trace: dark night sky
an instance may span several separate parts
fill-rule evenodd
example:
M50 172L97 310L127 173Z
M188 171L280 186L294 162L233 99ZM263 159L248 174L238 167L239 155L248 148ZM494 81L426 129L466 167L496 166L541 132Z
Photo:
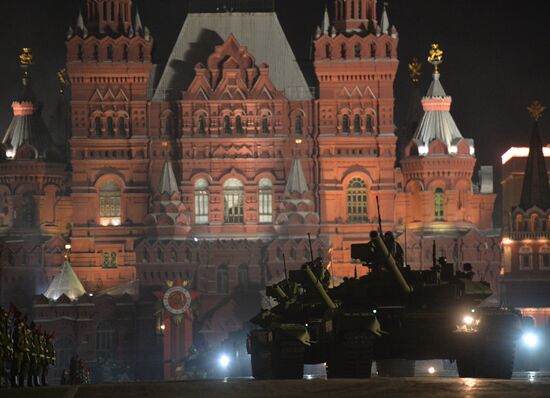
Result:
M453 115L464 137L475 139L479 163L496 165L498 174L499 156L511 145L527 145L531 123L525 108L534 98L550 106L550 37L544 5L549 0L528 0L521 2L497 0L391 0L389 6L390 22L396 26L400 34L399 56L401 64L396 85L397 109L397 125L402 120L410 87L406 71L406 64L414 56L425 59L429 45L437 41L445 51L445 61L441 68L443 84L448 94L453 96ZM2 56L0 67L0 129L5 131L11 116L10 102L19 92L18 56L21 46L33 47L35 58L33 74L36 93L45 104L46 115L50 107L56 84L55 72L64 65L64 40L69 25L74 25L78 10L85 0L0 0L0 52ZM160 63L167 58L184 21L188 0L135 0L145 25L149 27L155 39L155 60ZM310 38L321 19L325 0L275 0L282 25L298 57L302 54L307 55ZM540 123L544 143L550 140L550 109ZM422 92L426 90L429 83L430 73L425 73ZM431 66L425 65L424 71L431 71Z

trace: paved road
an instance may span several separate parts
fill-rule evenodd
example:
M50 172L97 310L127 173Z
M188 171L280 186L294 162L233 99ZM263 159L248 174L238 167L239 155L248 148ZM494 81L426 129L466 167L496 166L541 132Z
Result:
M516 397L527 398L550 397L550 376L542 375L517 374L516 380L507 381L431 377L422 377L407 379L393 379L374 377L369 380L324 380L320 379L293 381L259 381L243 379L233 379L214 381L195 381L152 383L142 383L64 387L53 387L30 389L0 390L0 397L19 398L154 398L210 398L267 398L271 397L282 398L308 398L377 397L394 398L427 397L431 398L464 397L470 398L483 397L496 397L507 398Z

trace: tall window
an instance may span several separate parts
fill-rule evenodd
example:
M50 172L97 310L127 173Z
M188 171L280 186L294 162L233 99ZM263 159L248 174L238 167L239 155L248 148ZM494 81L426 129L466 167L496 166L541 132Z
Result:
M236 130L237 134L244 134L243 124L242 123L242 118L241 116L237 116L236 119Z
M95 135L97 136L101 136L102 130L102 124L101 119L100 117L96 117L95 120Z
M242 290L246 290L248 287L249 282L249 278L248 267L245 265L240 265L237 271L237 279L238 285Z
M360 134L361 132L361 119L360 115L355 115L354 120L354 133L356 134Z
M113 47L110 45L108 45L107 48L107 59L110 61L114 60L113 59Z
M268 179L261 179L259 185L259 223L272 223L273 218L272 199L272 182Z
M223 294L227 294L229 291L228 271L227 266L223 265L218 268L216 273L217 281L217 292Z
M129 46L125 45L123 47L123 60L127 61L128 59L128 47Z
M266 115L263 115L262 118L262 133L265 134L269 134L269 128L268 119Z
M106 181L100 188L100 224L104 226L111 225L117 226L121 224L121 193L117 184L112 181Z
M365 128L367 133L372 133L373 131L373 119L371 115L367 115L366 119L366 123Z
M376 44L374 43L372 43L370 48L371 58L375 58L376 56Z
M444 193L442 189L440 188L436 188L434 195L434 211L435 221L443 221L444 219Z
M539 257L539 269L542 270L550 270L550 246L544 246L540 248Z
M387 58L391 58L392 53L392 49L391 44L387 43L386 44L386 56Z
M114 126L114 121L112 117L108 117L110 118L107 118L107 131L108 135L112 137L113 136L115 135Z
M527 246L524 246L520 248L519 253L519 261L520 269L524 270L528 269L532 269L532 256L533 256L531 247Z
M227 135L231 135L232 131L231 121L229 116L227 114L223 119L223 125L224 133Z
M298 114L295 118L295 134L298 135L302 135L303 133L303 118L301 114Z
M244 198L243 185L238 179L229 179L224 185L224 223L229 224L242 224L244 221Z
M121 137L127 136L126 135L126 129L125 118L121 117L119 117L118 122L118 132Z
M110 321L103 321L98 324L96 331L96 353L98 358L107 359L111 359L116 357L116 347L117 343L116 328L114 324Z
M208 188L208 183L205 179L200 179L195 182L195 224L208 224L209 199Z
M360 58L361 56L361 45L359 44L355 44L354 49L354 55L356 58Z
M346 134L349 134L350 130L350 123L349 116L347 115L343 115L342 124L342 132Z
M206 125L205 118L202 114L200 117L199 115L198 125L198 129L199 135L205 135L206 133Z
M347 216L348 223L363 223L368 221L367 192L367 188L365 182L361 178L355 177L349 183L347 191L347 209L348 213Z
M144 51L144 47L141 45L139 47L139 61L142 62L144 61L145 57Z

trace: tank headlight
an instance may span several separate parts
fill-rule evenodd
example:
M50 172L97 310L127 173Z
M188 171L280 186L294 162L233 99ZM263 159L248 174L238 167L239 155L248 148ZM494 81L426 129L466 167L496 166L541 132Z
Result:
M475 320L472 316L468 315L467 315L463 317L463 323L468 326L470 326L474 324Z
M532 332L525 332L522 336L522 343L527 347L531 349L532 349L536 348L539 344L539 339L538 335Z
M476 317L473 313L468 313L462 316L460 323L457 326L457 331L460 332L477 332L480 321L480 319Z
M224 354L221 354L218 359L218 362L219 366L223 369L227 369L230 363L230 359L228 355Z

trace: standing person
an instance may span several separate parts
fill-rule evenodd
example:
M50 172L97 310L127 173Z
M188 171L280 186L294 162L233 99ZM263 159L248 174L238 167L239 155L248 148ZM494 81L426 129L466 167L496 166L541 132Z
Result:
M11 359L13 351L13 346L10 333L10 320L7 312L0 308L0 373L0 384L4 382L6 374L6 362Z
M12 387L21 387L25 384L22 378L23 374L23 358L25 354L25 326L23 320L15 313L13 323L12 337L13 343L13 357L12 357L10 373Z
M42 347L43 347L44 356L41 377L41 383L44 387L48 385L47 381L47 377L49 369L49 366L55 365L55 351L53 343L53 334L49 334L43 333L43 343Z

